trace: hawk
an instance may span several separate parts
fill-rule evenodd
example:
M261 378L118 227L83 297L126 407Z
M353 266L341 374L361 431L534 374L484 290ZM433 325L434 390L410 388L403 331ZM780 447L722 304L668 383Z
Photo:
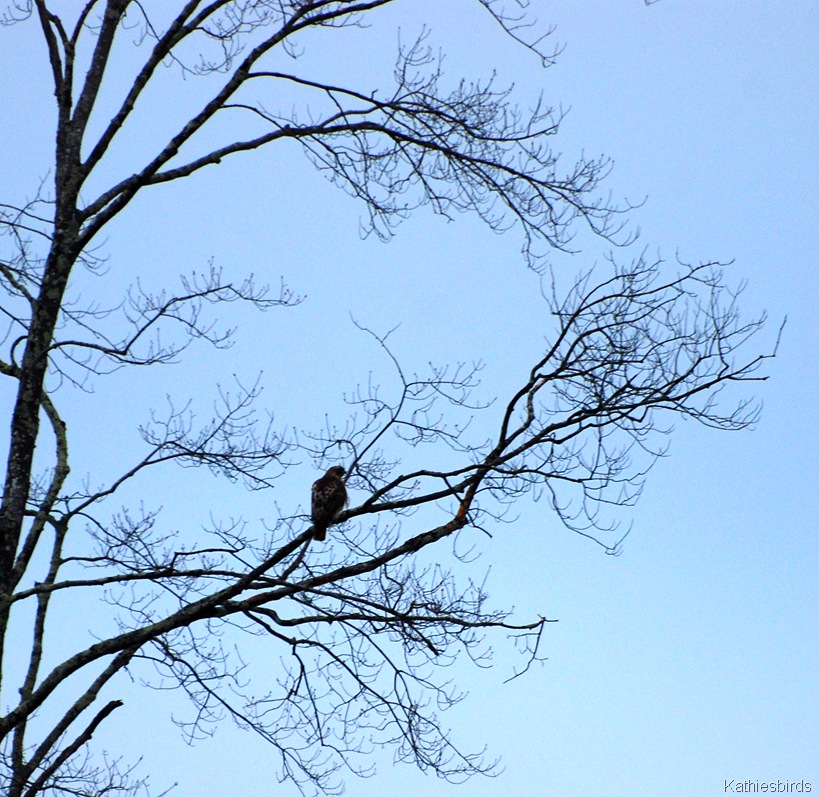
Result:
M328 469L324 476L315 481L312 487L311 516L314 527L314 533L313 538L318 541L323 541L326 536L327 528L332 524L335 517L346 505L348 500L346 488L342 479L346 470L338 465Z

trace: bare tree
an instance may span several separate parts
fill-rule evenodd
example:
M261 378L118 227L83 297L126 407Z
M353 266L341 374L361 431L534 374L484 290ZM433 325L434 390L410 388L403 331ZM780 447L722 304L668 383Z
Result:
M394 396L363 386L352 396L349 417L321 431L288 436L256 417L257 384L220 394L215 416L201 427L184 407L143 421L144 456L99 488L77 483L70 475L69 432L60 414L60 388L67 382L83 385L115 369L173 362L196 339L226 346L230 334L215 326L208 306L240 301L262 309L299 303L285 286L273 294L250 278L238 285L213 269L183 280L180 289L157 295L135 285L119 309L120 333L112 333L97 305L71 303L68 292L79 267L95 270L99 233L142 192L263 146L296 141L319 169L364 204L371 229L384 236L417 206L428 205L442 215L471 210L497 231L515 226L522 234L526 261L546 274L545 252L569 247L578 225L611 240L623 235L621 211L596 193L608 162L583 159L565 171L548 145L560 116L541 104L525 115L492 83L461 83L447 93L438 63L420 40L399 50L393 85L376 92L319 81L298 68L302 38L365 22L399 0L89 0L68 11L42 0L18 0L5 11L5 22L39 25L52 75L57 111L53 182L28 203L0 205L0 223L6 245L0 267L7 325L0 371L16 384L0 521L0 651L3 668L0 781L9 796L137 793L146 783L116 761L94 758L89 743L100 724L123 703L102 700L125 674L153 667L161 684L183 689L196 709L191 736L227 714L278 750L281 774L307 791L335 789L341 769L366 774L368 738L395 745L398 757L450 779L492 769L481 755L461 751L440 724L437 712L461 697L439 671L462 651L480 660L491 630L514 636L522 652L521 672L537 659L545 617L521 622L490 606L482 585L459 582L455 547L452 571L424 556L425 549L460 534L494 531L509 505L528 493L544 494L564 524L616 553L619 543L600 508L634 502L646 470L662 451L663 417L685 416L721 429L742 429L756 417L755 404L718 402L723 387L757 378L766 355L747 354L745 345L765 319L742 321L718 263L668 266L641 258L581 275L562 291L554 281L544 295L555 321L544 350L532 354L530 372L494 406L473 399L477 367L433 368L426 374L406 374L385 336L373 335L399 378ZM316 548L307 516L286 507L264 527L218 522L192 546L163 531L155 513L135 509L109 514L119 490L161 467L203 466L251 489L267 489L302 451L324 466L344 461L350 485L366 498L337 516L332 547ZM206 94L198 107L136 167L113 156L113 147L145 103L162 64L178 77L199 78ZM73 595L106 591L117 630L92 644L60 645L57 662L44 658L51 614ZM236 651L258 637L282 659L263 697L254 697L236 676L243 665ZM490 14L502 31L549 63L553 56L520 17L493 0L475 0L476 11ZM132 48L142 60L126 79L113 68L117 48ZM9 674L9 634L16 657L25 641L26 662L18 681ZM214 145L226 114L244 134ZM119 99L109 119L97 111L104 88ZM404 447L420 465L406 472L398 462Z

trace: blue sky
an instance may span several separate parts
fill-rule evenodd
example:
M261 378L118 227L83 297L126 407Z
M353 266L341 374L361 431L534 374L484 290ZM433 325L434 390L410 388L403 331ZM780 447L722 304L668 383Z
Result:
M670 454L651 473L641 502L621 518L634 527L617 558L562 527L544 503L521 503L518 520L480 543L481 558L472 566L499 606L515 606L519 620L542 614L555 619L542 640L549 661L506 684L516 662L503 638L494 641L496 667L483 671L461 662L447 673L471 694L443 718L464 747L487 747L506 767L500 778L452 786L403 766L393 769L390 751L376 753L377 776L348 782L349 795L533 795L639 797L724 794L724 780L808 780L819 790L819 671L819 615L816 404L817 372L817 139L819 6L812 2L638 2L531 3L541 22L555 25L554 41L564 47L556 65L543 72L532 57L503 41L468 0L397 5L372 30L352 33L340 50L306 48L307 62L357 80L371 66L343 54L357 42L376 63L391 62L398 27L408 37L428 21L431 44L446 51L445 69L452 78L485 76L494 69L524 103L542 90L548 101L569 111L555 146L567 156L609 154L616 164L607 185L614 197L646 202L629 216L649 251L684 260L734 260L732 280L748 282L741 304L749 316L767 309L771 321L755 347L766 349L785 315L789 320L768 382L752 386L765 407L754 431L722 434L681 421L671 438ZM435 362L484 360L482 395L490 399L525 369L547 330L538 278L521 263L516 232L497 237L466 216L448 223L421 210L387 244L358 236L359 208L292 150L256 153L142 195L111 228L103 248L109 259L103 290L111 300L136 276L160 286L212 259L230 273L253 271L277 283L280 276L306 300L297 308L224 318L239 325L236 346L226 354L194 348L181 366L147 375L118 374L96 386L94 395L67 391L64 410L74 424L79 471L127 463L138 448L134 425L170 391L190 393L207 412L215 384L262 374L265 402L283 424L309 428L342 411L342 395L372 373L390 387L389 365L349 316L381 333L401 324L390 339L409 370ZM141 755L156 787L179 781L178 794L298 794L294 786L275 784L275 762L261 741L225 725L210 739L186 748L166 715L185 709L166 694L141 690L99 738L109 750ZM0 82L0 147L15 154L2 167L15 199L33 194L51 151L50 92L34 24L2 30L6 68ZM253 494L185 470L124 497L164 506L169 525L196 527L214 510L262 522L271 494ZM302 504L315 473L307 460L283 481L272 501ZM606 242L582 235L583 252L554 260L568 272L602 260ZM78 291L100 290L100 280L83 276ZM107 433L100 435L100 406L105 408ZM134 146L150 133L135 131Z

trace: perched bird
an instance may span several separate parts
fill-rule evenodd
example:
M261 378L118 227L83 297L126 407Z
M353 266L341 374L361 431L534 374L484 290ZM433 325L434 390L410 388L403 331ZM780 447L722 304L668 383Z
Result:
M337 513L345 507L348 499L345 485L342 479L346 470L338 465L328 469L324 476L315 481L312 487L311 518L314 525L314 540L323 541L326 536L327 529L332 523Z

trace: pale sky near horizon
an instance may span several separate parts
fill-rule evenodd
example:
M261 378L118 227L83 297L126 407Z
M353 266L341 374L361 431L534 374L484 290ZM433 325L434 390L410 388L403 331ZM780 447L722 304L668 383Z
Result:
M749 317L766 309L771 320L753 347L767 349L787 316L778 358L768 366L769 380L748 389L765 403L754 430L724 434L681 421L670 438L670 453L650 473L642 500L620 518L634 526L618 558L562 527L544 503L523 502L517 521L482 543L475 574L491 570L486 584L496 606L515 607L520 621L542 614L557 621L544 631L545 664L506 684L517 661L504 638L495 639L496 667L485 671L460 662L447 673L470 694L442 718L460 744L502 758L503 774L453 786L392 761L392 750L378 751L374 778L346 780L349 796L520 797L708 797L727 793L726 781L810 781L819 792L819 519L816 417L819 277L818 201L819 3L637 1L531 2L540 22L551 24L562 53L546 72L500 37L469 0L426 2L416 18L400 3L370 35L392 60L398 27L409 38L428 20L432 45L448 54L444 70L451 77L483 78L495 68L521 99L538 95L568 112L553 147L567 156L607 154L615 163L607 185L614 197L645 203L628 215L643 247L668 259L733 261L730 280L748 283L740 305ZM382 333L398 325L391 339L410 370L432 362L485 360L484 395L497 395L505 377L523 370L543 335L539 279L521 263L517 231L497 237L466 216L448 223L421 209L386 244L358 236L359 205L327 183L295 149L252 154L139 198L104 240L110 295L137 275L174 277L213 261L238 274L251 270L277 283L280 276L306 300L299 307L226 320L239 323L236 347L225 355L200 349L155 383L116 374L93 395L69 394L65 413L94 446L77 452L81 462L130 460L118 434L99 434L99 402L106 402L106 426L134 437L134 405L145 409L173 388L201 386L206 409L214 384L264 371L265 399L284 424L319 427L325 413L341 412L343 395L372 372L389 384L389 366L349 317ZM213 738L187 748L168 718L171 699L163 693L132 690L135 713L119 712L99 734L100 747L138 757L157 791L178 781L177 795L297 795L295 785L276 783L277 761L263 742L224 723ZM53 130L45 57L34 22L0 30L0 113L1 187L16 200L33 195L47 173ZM156 490L160 504L186 489L200 491L169 509L172 524L207 522L209 500L259 520L268 498L182 471ZM604 261L606 242L583 235L584 252L559 261L568 270ZM306 460L272 499L285 502L316 476ZM328 351L338 366L320 367Z

